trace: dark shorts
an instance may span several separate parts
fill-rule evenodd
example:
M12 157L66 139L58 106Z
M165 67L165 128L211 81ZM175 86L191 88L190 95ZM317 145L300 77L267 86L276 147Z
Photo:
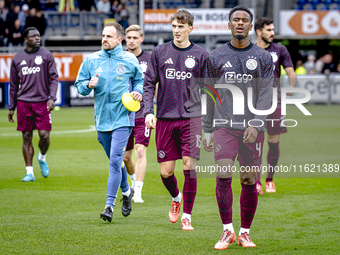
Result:
M285 119L285 115L281 115L281 108L277 108L272 114L268 115L267 119L277 120L275 121L267 121L267 133L270 135L275 135L285 133L287 132L287 127L283 126L281 126L281 122Z
M192 157L198 159L200 158L200 153L202 133L201 118L196 116L195 118L179 119L171 120L173 119L158 119L156 126L156 136L157 158L159 163L169 161L181 159L184 156Z
M19 100L17 103L17 124L18 122L17 130L19 131L28 132L34 130L34 129L39 130L45 130L50 131L51 129L52 119L51 112L47 110L47 101L35 103L24 102Z
M141 118L143 119L136 119L135 122L135 126L129 138L128 143L126 148L127 152L128 150L132 150L134 148L134 144L141 144L147 147L149 144L150 139L151 135L151 129L148 129L145 124L145 118ZM135 139L135 143L134 141Z
M262 154L264 138L264 132L259 132L257 138L254 143L250 144L243 143L243 137L244 131L238 131L230 130L226 128L215 128L214 133L213 142L214 140L214 151L215 161L222 159L231 159L234 161L237 155L241 166L260 166L262 162Z

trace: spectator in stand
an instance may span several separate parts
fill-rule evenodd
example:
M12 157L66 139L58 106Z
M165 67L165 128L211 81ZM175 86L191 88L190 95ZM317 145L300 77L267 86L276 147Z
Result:
M126 10L126 5L124 4L122 4L122 8L119 14L119 19L118 23L122 26L124 30L129 26L128 21L129 17L129 13L127 9Z
M35 18L35 26L38 30L39 31L41 38L44 34L47 26L47 22L43 14L43 11L41 7L38 7L36 11Z
M28 0L27 3L28 1L28 5L31 10L31 8L35 8L38 9L36 8L41 7L40 2L39 0Z
M96 3L97 14L98 13L106 13L106 14L111 12L111 4L109 0L98 0Z
M322 56L316 61L315 65L315 69L316 73L319 73L319 75L322 71L324 65L324 61L323 60L324 56Z
M11 4L14 4L16 6L17 4L20 8L23 4L25 4L26 1L24 0L12 0Z
M43 11L41 7L36 8L38 9L32 8L30 11L30 15L27 19L25 28L32 27L36 27L39 32L41 38L44 34L47 26L47 22L43 14Z
M48 1L44 4L44 8L42 8L46 11L55 11L57 10L56 6L57 6L59 1L57 0L46 0Z
M305 68L308 74L316 73L315 72L315 59L316 59L314 55L309 55L306 62L303 65Z
M90 12L93 5L96 9L96 5L94 0L78 0L78 2L79 10L83 12L88 12L86 11Z
M20 22L22 30L23 28L24 30L26 23L26 19L28 15L29 7L27 4L23 4L25 5L22 5L21 10L18 15L18 18Z
M58 11L62 14L61 19L61 29L62 35L67 35L67 29L68 27L71 23L71 17L70 12L74 12L75 8L74 4L74 0L60 0L59 3L58 7Z
M336 72L340 73L340 61L337 65Z
M307 73L307 72L303 65L303 61L299 59L298 61L297 59L295 73L298 75L306 75Z
M328 54L324 55L323 59L324 65L322 69L322 73L324 74L328 74L332 72L336 72L337 67L336 66L334 62L333 61L333 55L331 54Z
M109 0L98 0L96 3L97 15L97 35L99 35L101 34L102 26L103 28L104 19L108 17L111 12L111 4Z
M32 27L34 27L35 22L36 8L31 8L28 13L28 15L26 19L25 26L25 28Z
M111 9L113 13L113 18L115 18L117 22L119 21L120 17L120 12L122 8L122 4L121 6L120 1L116 0L114 0L113 5L112 3Z
M0 0L0 17L3 21L4 23L7 17L8 12L8 8L6 7L5 2L4 0Z
M13 29L10 33L9 39L8 46L20 46L23 44L24 40L23 34L23 30L21 26L20 20L18 19L16 20L15 20Z
M5 39L4 35L4 31L5 29L4 20L3 22L2 18L0 18L0 47L4 46L5 42L4 44L4 37Z
M10 38L11 35L10 34L14 29L14 23L17 18L18 18L18 14L20 11L20 6L15 6L12 4L6 18L5 25L5 33L6 37ZM7 47L9 42L6 43Z

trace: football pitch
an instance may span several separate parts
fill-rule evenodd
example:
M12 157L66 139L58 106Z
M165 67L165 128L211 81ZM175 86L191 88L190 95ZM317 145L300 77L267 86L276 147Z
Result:
M282 173L274 176L277 193L260 196L256 214L251 228L250 235L257 248L243 248L234 243L226 251L215 251L214 246L221 236L223 230L215 196L215 174L205 173L198 175L198 191L192 215L192 224L195 231L181 231L180 222L173 224L168 220L168 213L171 203L171 198L161 181L156 155L154 132L147 153L148 166L142 194L145 204L132 204L131 216L123 217L121 212L122 196L120 190L111 224L98 218L105 207L106 189L108 174L108 160L96 137L96 133L93 129L94 121L93 108L64 108L53 112L53 130L51 134L51 145L46 158L50 168L50 175L46 179L41 176L36 157L38 153L38 136L35 130L33 140L35 151L33 164L36 181L28 183L19 182L26 173L21 149L22 143L21 133L16 130L16 124L9 123L7 119L8 110L0 110L0 254L211 254L215 253L236 254L339 254L340 232L340 172L330 172L330 165L340 164L340 105L306 105L312 116L305 116L295 107L287 107L287 119L294 119L298 121L297 127L289 128L288 133L281 136L279 165L287 166L296 165L298 171L290 174ZM241 186L238 178L234 178L232 184L234 196L233 215L233 223L237 235L240 227L240 208L239 201ZM184 179L181 161L177 161L175 174L181 191ZM264 144L263 159L265 164L268 147ZM307 171L311 164L315 164L315 172ZM327 164L327 171L322 172L322 164ZM321 171L316 170L320 164Z

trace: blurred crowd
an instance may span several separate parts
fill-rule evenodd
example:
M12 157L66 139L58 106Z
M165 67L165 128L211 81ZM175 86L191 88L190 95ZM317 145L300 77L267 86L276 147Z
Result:
M100 15L105 15L106 17L113 18L122 25L124 29L128 27L129 12L126 6L128 4L133 4L133 2L121 3L121 0L42 0L0 0L0 46L20 46L24 44L23 31L25 28L33 26L37 28L43 37L47 26L47 22L43 14L44 11L58 11L64 15L75 11L88 12L94 12Z
M339 63L335 63L332 52L330 52L317 59L316 59L315 55L310 55L307 57L307 61L303 62L301 59L296 61L295 71L297 75L316 74L324 74L326 75L331 73L336 72L340 73L340 61Z

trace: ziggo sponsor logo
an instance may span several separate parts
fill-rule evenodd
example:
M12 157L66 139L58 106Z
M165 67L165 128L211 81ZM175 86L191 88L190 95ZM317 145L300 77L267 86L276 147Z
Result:
M193 76L192 75L190 72L178 71L174 70L176 69L166 69L166 78L169 79L177 79L177 80L181 79L182 80L189 79Z
M25 75L32 74L32 73L34 74L40 72L40 67L29 67L31 68L27 67L23 67L22 70L22 74Z

